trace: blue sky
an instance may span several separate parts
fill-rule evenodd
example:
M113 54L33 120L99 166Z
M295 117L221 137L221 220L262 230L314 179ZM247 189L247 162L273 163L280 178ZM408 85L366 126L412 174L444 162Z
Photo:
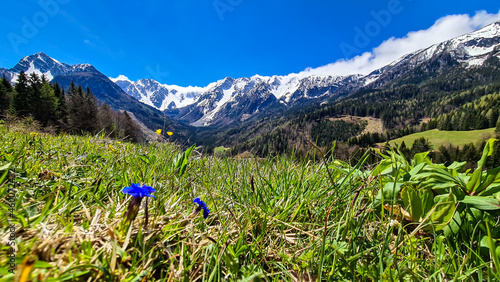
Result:
M5 1L0 12L0 67L11 68L24 56L41 52L68 64L89 63L110 77L125 75L131 79L152 78L167 84L203 86L227 76L236 77L258 75L282 75L301 72L308 68L319 68L320 72L363 72L367 62L372 68L393 59L394 53L410 51L418 45L467 32L499 18L500 5L497 1L485 0L466 1L388 0L377 1L287 0L266 1L256 0L172 0L168 1L50 0L26 1ZM420 30L425 41L416 36L410 45L411 36L407 33ZM348 65L334 64L332 68L322 67L342 59L347 60Z

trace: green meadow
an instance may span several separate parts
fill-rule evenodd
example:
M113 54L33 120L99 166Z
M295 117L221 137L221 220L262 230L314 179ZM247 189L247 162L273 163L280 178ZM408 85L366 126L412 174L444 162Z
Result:
M407 146L411 146L415 140L423 137L428 140L436 148L443 145L451 144L457 146L461 146L470 143L476 143L477 141L486 140L494 136L495 128L489 128L489 129L466 131L443 131L436 129L430 130L409 135L396 139L390 141L389 144L396 144L400 145L404 141Z
M164 281L402 281L499 280L500 254L500 232L499 213L500 169L483 171L483 163L491 152L493 139L487 144L477 170L463 172L464 163L454 163L448 167L430 162L426 153L418 154L410 161L394 151L384 155L372 149L354 165L323 157L326 152L311 151L312 161L303 161L284 156L261 159L240 159L207 155L169 143L135 144L110 140L100 136L51 135L0 125L0 188L1 232L0 281ZM125 216L132 197L120 191L134 183L154 187L154 198L144 198L134 219L128 222ZM204 218L193 201L198 196L211 209L208 218ZM363 163L369 153L380 155L380 162L373 167ZM12 270L10 257L16 262Z

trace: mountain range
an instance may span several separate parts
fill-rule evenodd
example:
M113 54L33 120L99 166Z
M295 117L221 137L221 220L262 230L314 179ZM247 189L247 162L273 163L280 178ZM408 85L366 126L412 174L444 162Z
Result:
M226 77L205 87L182 87L174 85L166 85L150 79L143 79L133 82L123 75L111 79L127 93L142 102L166 112L175 119L188 122L194 126L223 126L239 121L243 121L256 114L263 111L268 111L278 108L292 108L309 103L318 104L333 100L340 96L362 89L383 87L403 76L407 73L421 66L429 65L428 70L438 71L447 67L460 65L468 67L479 66L488 58L492 56L499 57L500 35L500 22L496 22L478 30L406 55L391 63L366 75L326 76L295 74L284 76L262 76L256 75L251 77L237 78Z
M306 107L318 107L354 93L369 89L382 89L391 85L410 83L419 83L423 78L435 77L453 68L470 69L480 67L490 58L500 58L500 22L495 22L478 30L406 55L391 63L366 75L356 74L341 76L294 74L283 76L257 76L237 78L227 77L203 87L185 87L163 84L151 79L132 81L123 75L113 78L107 77L90 64L69 65L58 61L43 53L39 53L25 57L12 69L0 69L0 73L15 83L19 72L43 74L49 81L57 82L66 87L73 81L89 88L100 101L107 103L116 110L127 110L150 129L166 127L178 131L177 137L186 140L195 132L210 128L227 129L273 113L281 113Z
M121 110L128 111L136 121L140 123L141 128L148 128L152 130L159 128L170 128L179 133L174 137L184 141L191 133L187 127L165 116L162 112L155 108L141 102L124 92L118 85L114 83L105 75L89 64L82 64L70 65L60 62L41 52L38 53L24 57L17 65L10 69L0 68L0 75L5 75L12 83L16 83L19 72L23 71L28 74L35 73L40 76L44 75L47 80L51 82L56 82L66 88L73 82L78 85L81 85L84 89L88 87L99 101L106 103L115 110ZM152 135L149 130L145 135Z

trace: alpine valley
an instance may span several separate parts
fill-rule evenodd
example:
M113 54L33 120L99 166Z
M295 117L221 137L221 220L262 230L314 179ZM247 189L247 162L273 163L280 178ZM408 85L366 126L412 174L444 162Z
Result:
M500 82L500 22L495 22L478 30L406 55L391 63L366 75L356 74L343 76L309 75L305 72L283 76L256 76L239 78L227 77L203 87L185 87L163 84L151 79L132 81L123 75L110 79L89 64L67 65L40 53L25 57L12 69L0 69L0 73L15 83L19 71L42 74L49 80L68 86L73 81L91 89L98 100L108 103L113 109L130 111L150 129L169 127L178 132L177 139L211 148L218 146L232 147L236 152L252 150L260 156L271 150L281 151L307 146L307 140L315 140L325 147L335 140L346 142L370 132L367 123L368 119L381 123L383 128L375 132L382 137L372 142L389 140L395 131L420 126L418 130L424 130L421 125L424 120L428 128L437 127L438 121L444 123L469 103L475 103L494 91ZM496 108L492 113L481 113L486 118L494 119ZM465 129L477 129L479 125L470 125Z

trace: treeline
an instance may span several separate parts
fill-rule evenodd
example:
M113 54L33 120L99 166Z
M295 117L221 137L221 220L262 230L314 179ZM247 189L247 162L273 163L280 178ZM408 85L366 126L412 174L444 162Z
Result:
M325 146L329 145L335 141L345 142L352 136L358 135L363 131L366 126L367 122L356 123L352 123L341 120L329 121L331 120L324 120L314 125L311 130L311 136L312 138L318 146Z
M419 75L417 70L406 78L392 85L386 86L382 89L365 89L348 96L341 100L318 108L312 108L298 117L305 121L317 121L329 117L335 117L345 115L364 117L368 116L381 119L386 130L398 130L410 126L419 125L423 117L436 118L441 115L449 113L461 106L485 95L500 92L500 64L497 58L490 60L479 68L470 68L466 69L461 67L453 68L449 71L429 80L417 79Z
M483 87L479 87L440 99L436 102L432 112L428 114L433 118L427 122L415 125L409 125L403 128L399 129L386 130L383 134L375 133L368 133L353 137L348 140L348 145L357 145L363 147L373 146L377 143L385 142L408 135L419 132L435 129L451 131L460 131L477 130L496 127L496 132L500 132L500 83Z
M455 146L450 144L446 145L442 145L435 149L433 145L428 140L422 137L415 140L411 146L407 147L404 140L398 148L401 153L408 159L412 159L414 155L418 153L430 151L430 157L434 163L442 163L446 165L449 165L458 160L467 162L465 169L476 167L476 163L481 157L486 140L475 142L477 143L469 143L462 146ZM489 156L486 162L486 168L494 168L500 166L500 142L494 142L494 151L491 156Z
M444 114L435 119L435 125L438 129L443 130L455 131L458 130L473 130L490 128L495 127L500 127L500 93L497 92L492 94L486 95L472 102L467 103L447 114Z
M493 60L480 68L454 68L447 72L423 82L417 71L407 79L381 89L364 89L333 103L290 112L284 117L272 119L268 118L252 122L266 124L266 129L254 124L245 125L231 129L212 138L214 144L218 140L227 146L235 148L238 152L247 151L258 152L259 156L269 153L282 153L278 148L297 148L297 143L302 145L301 138L316 141L322 146L328 146L334 141L344 141L351 146L367 147L382 143L414 133L437 128L451 130L471 130L498 126L499 103L497 98L500 91L500 73L498 60ZM372 117L381 119L385 130L384 133L371 133L361 134L356 130L342 130L342 126L327 129L330 125L326 120L332 117L345 116ZM303 135L294 135L294 128L300 128ZM431 118L428 122L421 123L424 118ZM480 99L491 94L493 97ZM463 106L472 102L472 106ZM283 144L288 139L288 145Z
M52 128L57 132L66 132L74 134L95 134L103 131L108 137L121 139L134 142L141 141L142 137L138 127L127 112L117 112L113 110L106 104L99 105L97 100L88 87L85 91L79 84L78 86L72 82L67 89L56 83L49 83L43 74L40 78L36 73L32 73L28 76L21 70L14 87L4 75L0 82L0 113L8 113L23 118L32 118L46 128Z
M315 142L326 150L332 147L333 140L337 141L337 146L347 153L338 155L345 159L351 157L353 152L398 138L411 134L436 128L451 130L469 130L496 127L500 129L499 119L500 65L497 59L479 68L466 68L456 67L446 72L423 81L421 77L417 79L406 79L380 89L364 89L330 104L308 108L273 120L262 119L261 123L266 125L247 125L232 129L218 136L227 141L226 146L231 147L233 155L247 151L259 156L289 152L306 152L310 150L309 141ZM371 133L361 134L362 129L345 128L340 124L332 124L328 119L343 116L373 117L381 119L386 130L382 133ZM461 159L465 155L472 156L471 145L466 145L464 154L462 147L453 149L458 153L450 154L451 158L445 159L446 152L442 148L443 156L435 156L448 161ZM423 122L427 118L431 119Z
M365 129L366 123L353 123L340 120L331 121L326 119L325 121L306 124L294 121L281 125L261 134L257 134L245 142L231 146L230 155L236 155L244 151L248 151L257 156L262 157L279 154L288 153L292 151L302 155L311 148L310 141L321 147L326 147L331 146L334 141L346 142L351 136L360 134Z

